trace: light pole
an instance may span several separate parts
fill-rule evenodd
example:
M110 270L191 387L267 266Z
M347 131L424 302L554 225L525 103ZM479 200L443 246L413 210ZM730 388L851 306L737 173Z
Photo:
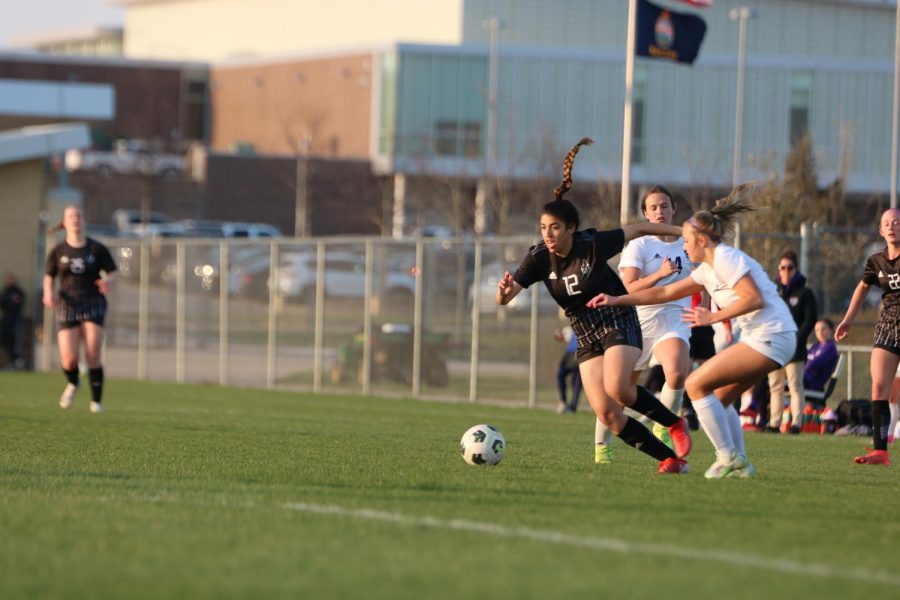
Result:
M626 34L625 92L623 116L623 139L622 162L620 208L620 224L625 225L630 219L630 185L632 146L633 92L635 40L637 15L637 0L629 0Z
M732 171L732 189L740 183L741 169L743 114L747 26L748 20L756 16L756 11L746 6L733 8L729 12L730 20L739 22L738 59L734 140ZM740 248L741 244L741 228L739 222L735 228L735 247Z
M897 208L897 172L898 150L898 121L900 121L900 97L900 53L900 3L898 3L895 13L895 46L894 69L892 118L892 141L891 164L890 203L890 208Z
M496 112L498 60L499 32L503 27L503 21L497 17L493 17L482 22L482 27L489 32L489 52L488 75L486 153L484 175L479 183L476 198L474 228L476 235L481 235L485 232L486 222L485 208L490 177L496 173L497 151L497 135Z

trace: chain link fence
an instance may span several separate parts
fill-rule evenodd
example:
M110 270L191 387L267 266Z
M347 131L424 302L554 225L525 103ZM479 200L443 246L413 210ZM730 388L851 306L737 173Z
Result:
M535 407L557 405L556 370L565 347L554 339L554 331L567 323L543 285L534 286L507 307L497 307L494 298L498 278L516 266L536 238L516 237L472 239L419 238L399 241L383 238L279 239L271 242L186 239L141 240L116 238L104 239L120 267L106 322L105 368L110 377L301 390L440 398L461 401L500 402ZM868 232L807 227L802 235L760 234L742 236L741 245L773 275L782 251L789 246L797 249L820 303L820 315L840 318L862 273L863 249L876 239ZM868 397L868 345L876 306L861 315L855 328L858 339L847 371L847 386L840 386L834 397ZM55 344L37 344L42 370L58 369ZM55 340L51 314L44 314L43 340Z

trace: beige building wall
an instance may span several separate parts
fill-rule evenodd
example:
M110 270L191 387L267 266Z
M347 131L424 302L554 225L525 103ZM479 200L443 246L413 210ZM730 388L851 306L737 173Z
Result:
M398 42L418 43L459 44L462 38L463 0L243 0L119 0L126 7L125 28L125 56L137 58L214 61L238 57L252 57L349 46L360 47Z
M0 278L8 272L12 272L27 295L24 313L26 318L31 318L36 285L39 285L42 273L37 272L36 263L37 244L39 224L38 219L43 200L43 159L38 159L19 162L0 164L0 214L4 215L0 222L0 238L4 250L0 254Z
M211 146L214 151L223 152L237 150L240 143L250 144L257 154L293 155L299 150L319 157L353 158L368 158L371 127L372 85L372 55L366 54L311 60L230 67L222 66L213 67L210 74L211 114Z

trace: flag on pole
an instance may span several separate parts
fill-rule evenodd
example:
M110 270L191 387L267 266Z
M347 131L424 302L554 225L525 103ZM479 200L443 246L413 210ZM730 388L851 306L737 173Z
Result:
M697 15L673 12L653 4L647 0L638 0L635 42L635 51L636 55L691 64L696 59L707 29L705 21ZM695 0L690 3L701 2L704 0Z
M680 0L680 1L694 6L703 8L711 6L714 0Z

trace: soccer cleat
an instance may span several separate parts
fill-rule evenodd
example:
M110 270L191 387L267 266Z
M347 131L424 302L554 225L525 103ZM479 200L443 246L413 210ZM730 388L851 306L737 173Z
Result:
M747 479L756 477L756 469L754 465L750 463L746 456L739 454L734 457L732 470L725 476L729 478L742 478Z
M74 401L78 386L72 383L68 383L61 396L59 401L59 405L61 409L65 410L71 407Z
M613 459L613 450L606 444L600 444L595 445L595 464L610 464Z
M867 448L868 454L856 457L853 461L857 464L865 464L890 466L891 462L887 451L883 450L875 450Z
M729 476L736 466L735 456L734 454L726 459L718 458L707 470L703 476L707 479L723 479Z
M692 448L692 442L686 420L683 418L679 418L675 424L668 428L668 432L671 437L672 444L672 448L678 458L685 458L690 452Z
M557 406L556 412L559 414L572 413L574 411L571 405L565 402L560 401Z
M90 405L90 409L91 413L97 414L101 414L105 411L101 402L91 401Z
M672 441L668 431L665 427L655 422L652 427L652 434L656 437L671 449L674 449Z
M689 466L686 460L678 458L668 458L660 462L658 472L660 474L686 474L689 470Z

